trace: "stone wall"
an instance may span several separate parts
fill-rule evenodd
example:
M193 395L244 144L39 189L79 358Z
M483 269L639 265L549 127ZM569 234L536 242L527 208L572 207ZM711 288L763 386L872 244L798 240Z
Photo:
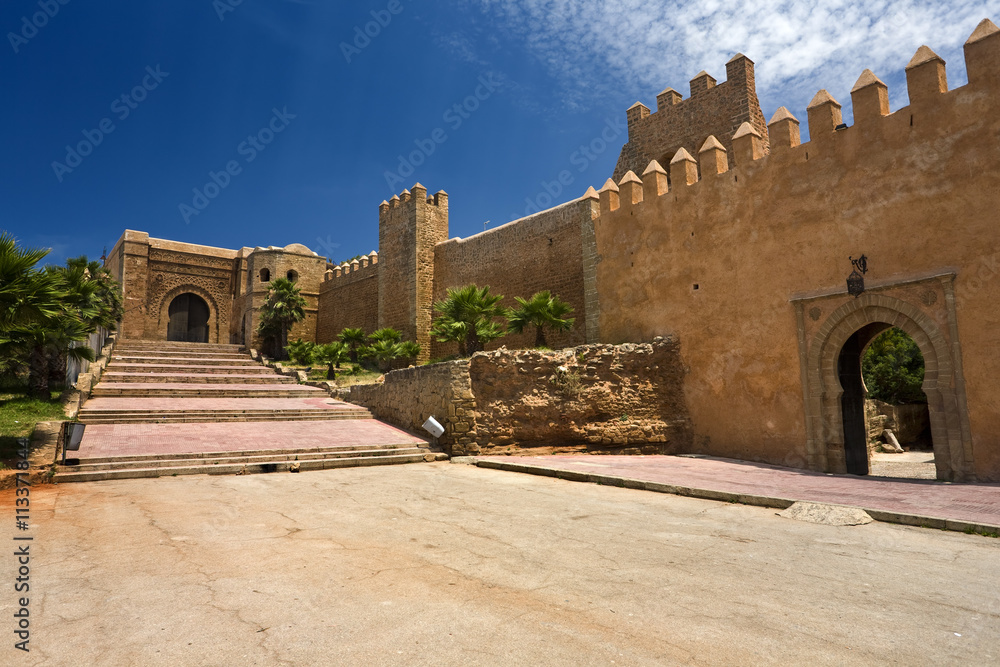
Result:
M447 430L438 443L451 455L499 453L538 453L587 451L609 453L683 453L691 448L691 430L682 388L684 371L678 353L679 345L674 338L659 338L651 344L587 345L555 351L501 349L476 354L470 359L389 372L383 384L351 386L349 400L370 409L376 417L412 431L420 431L425 420L432 414Z
M361 328L367 335L378 329L378 276L379 264L365 258L364 265L356 261L349 271L340 267L328 272L327 278L320 287L316 342L322 344L332 342L344 328Z
M717 86L714 78L703 71L690 82L690 99L682 100L681 94L669 88L657 95L657 111L653 113L644 105L637 103L627 111L629 140L622 150L613 177L617 183L629 170L641 175L651 161L656 160L666 168L679 149L683 148L696 157L709 136L716 136L732 158L733 151L732 138L743 122L747 122L763 137L763 152L767 152L768 131L755 89L754 63L740 53L726 64L727 80Z
M422 436L428 436L421 426L432 416L445 428L445 433L436 442L447 451L463 451L471 445L475 426L474 405L469 376L469 360L459 360L398 370L386 374L384 383L351 386L347 400L369 409L375 417Z
M434 258L434 301L447 297L447 289L472 283L490 287L491 293L504 295L503 306L516 307L515 296L529 298L538 291L549 290L574 308L575 325L570 332L551 332L547 335L549 346L554 349L587 343L583 231L588 230L592 236L592 221L597 209L597 200L584 198L464 239L451 239L436 246ZM534 329L519 335L511 335L494 342L491 346L527 347L534 344ZM433 341L431 352L432 358L440 358L457 353L457 344Z
M391 327L401 332L404 340L416 341L423 348L419 359L423 361L429 358L432 291L434 280L434 246L448 238L448 194L442 191L428 199L426 188L417 183L411 191L404 191L402 197L395 196L388 202L382 202L379 208L378 328Z

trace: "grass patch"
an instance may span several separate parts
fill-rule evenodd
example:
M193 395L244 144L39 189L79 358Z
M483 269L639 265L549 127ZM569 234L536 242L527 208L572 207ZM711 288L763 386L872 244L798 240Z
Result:
M11 390L0 393L0 460L4 467L12 467L17 457L17 438L30 437L38 421L61 421L66 419L63 408L58 399L60 393L52 392L50 400L46 401L29 397L24 391Z
M356 384L373 384L383 373L376 370L374 371L362 369L358 374L352 374L350 366L343 366L337 373L337 377L336 381L338 386L348 386ZM325 366L316 367L314 365L308 375L309 381L327 381L327 370ZM296 365L283 363L283 368L301 371L306 370L307 366Z

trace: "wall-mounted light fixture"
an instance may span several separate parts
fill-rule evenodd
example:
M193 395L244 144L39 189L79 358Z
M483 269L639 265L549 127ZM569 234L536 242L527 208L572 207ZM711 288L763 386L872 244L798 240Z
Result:
M857 298L865 291L865 287L863 275L867 273L867 259L864 254L858 259L854 259L853 257L849 257L854 269L847 279L848 293Z

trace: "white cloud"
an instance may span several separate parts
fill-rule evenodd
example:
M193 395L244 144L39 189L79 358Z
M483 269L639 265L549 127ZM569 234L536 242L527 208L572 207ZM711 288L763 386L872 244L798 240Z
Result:
M640 96L652 109L656 93L669 85L687 94L687 82L703 68L721 81L725 79L724 63L738 51L755 60L759 95L766 114L782 105L801 110L818 89L827 88L847 107L849 90L864 68L873 69L884 81L898 83L889 91L895 108L906 103L905 87L898 84L907 61L921 44L927 44L948 61L951 84L965 82L961 47L981 19L996 11L995 3L984 0L947 0L943 2L908 0L752 0L740 4L715 0L686 1L672 6L643 0L478 0L482 10L494 27L521 41L557 82L568 105L583 108L594 93L625 91Z

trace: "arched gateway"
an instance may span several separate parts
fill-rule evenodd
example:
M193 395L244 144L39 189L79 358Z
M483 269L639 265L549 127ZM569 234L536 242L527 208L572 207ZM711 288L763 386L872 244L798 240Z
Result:
M936 468L938 479L960 481L973 479L973 459L963 398L958 390L961 380L954 354L958 347L950 343L932 318L914 305L884 294L866 293L836 309L813 336L805 361L807 446L810 468L821 471L867 473L867 449L860 382L860 354L875 335L892 326L900 328L910 336L920 349L925 361L925 372L922 388L927 397Z
M182 293L174 298L170 303L168 310L167 340L203 343L209 342L209 325L210 310L206 301L194 293Z

